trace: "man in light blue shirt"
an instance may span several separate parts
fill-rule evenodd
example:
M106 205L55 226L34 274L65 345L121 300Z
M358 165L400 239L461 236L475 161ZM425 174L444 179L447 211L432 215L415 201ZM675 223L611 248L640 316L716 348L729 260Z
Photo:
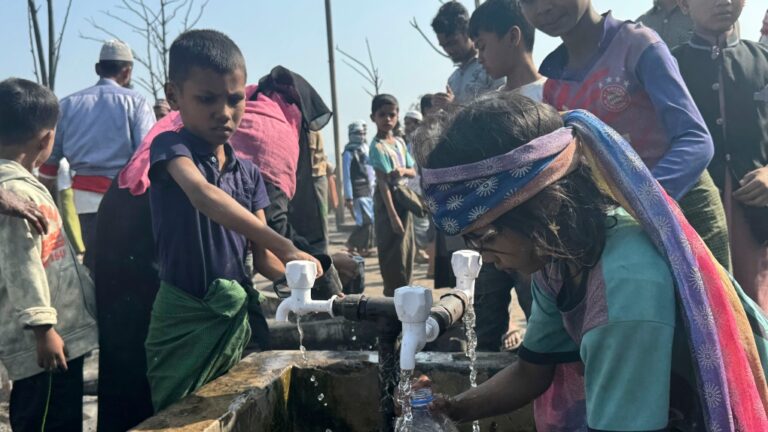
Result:
M133 61L131 49L122 41L110 40L103 45L95 69L100 78L97 84L66 97L60 102L61 112L51 157L40 169L40 173L50 190L55 191L55 181L60 159L67 157L75 174L72 182L75 204L80 221L86 250L86 264L93 270L92 256L88 253L95 246L96 216L100 202L114 178L131 157L155 122L155 116L149 102L137 92L130 89Z

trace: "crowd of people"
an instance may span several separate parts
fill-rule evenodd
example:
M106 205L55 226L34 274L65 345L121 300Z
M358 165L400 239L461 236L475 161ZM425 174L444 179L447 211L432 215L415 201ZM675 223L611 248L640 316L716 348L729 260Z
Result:
M290 260L314 261L321 277L328 248L328 206L345 205L355 222L344 253L333 256L340 268L354 256L377 256L386 297L412 282L414 263L425 264L436 288L455 286L449 258L454 251L468 248L481 252L484 264L477 280L474 302L479 351L517 350L517 360L484 383L459 395L438 395L430 407L460 422L506 413L533 402L537 431L589 430L768 431L768 151L768 45L743 39L738 22L745 0L659 0L634 22L599 13L588 0L486 0L470 14L459 1L444 2L431 23L440 46L456 65L443 90L422 96L417 110L402 110L396 96L378 93L371 101L370 120L377 130L369 135L366 119L351 122L338 173L342 179L343 203L333 194L336 169L324 154L321 131L333 114L303 76L280 66L250 85L242 52L228 36L215 30L188 30L171 44L165 97L152 104L130 87L134 60L129 46L117 40L104 43L96 66L97 84L60 100L46 87L15 77L0 83L0 355L11 379L10 420L14 431L82 429L83 358L99 347L99 431L125 431L227 372L249 348L269 350L269 331L252 277L280 280ZM537 66L533 57L536 29L563 42ZM516 308L523 310L527 326L509 318ZM768 11L760 38L768 44Z

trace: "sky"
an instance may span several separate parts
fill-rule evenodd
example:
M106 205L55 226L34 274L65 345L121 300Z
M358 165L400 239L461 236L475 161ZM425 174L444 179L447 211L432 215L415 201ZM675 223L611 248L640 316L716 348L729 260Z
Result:
M439 0L332 0L334 42L341 49L365 61L367 56L365 40L369 40L374 62L383 80L381 92L394 94L400 102L402 115L425 94L444 90L446 81L454 68L452 62L434 52L409 23L413 18L434 42L434 36L429 25L440 5ZM314 86L330 108L331 98L324 4L324 0L211 0L196 28L212 28L228 34L240 47L246 58L249 82L255 82L277 65L282 65L302 75ZM102 10L120 15L119 0L73 0L62 48L55 91L60 98L94 84L97 78L93 70L100 48L99 43L81 38L79 34L109 38L93 28L85 19L91 17L102 23L137 50L141 47L141 38L124 25L103 16ZM0 0L0 28L5 28L0 67L0 79L15 76L34 80L33 63L30 51L26 6L27 2L19 0ZM346 125L355 120L368 120L370 132L375 129L369 119L371 98L364 89L372 87L342 61L343 56L336 52L336 73L341 147L346 143ZM601 12L612 10L615 17L622 19L635 19L652 6L652 0L593 0L594 7ZM742 37L756 41L766 8L766 0L748 0L740 21ZM538 32L533 57L538 63L561 42L557 40ZM332 122L323 131L327 154L334 161ZM58 23L63 20L65 0L55 0L55 16ZM471 12L474 8L474 0L461 0ZM141 76L146 72L137 64L133 76ZM136 90L149 95L137 85ZM146 0L150 4L160 0Z

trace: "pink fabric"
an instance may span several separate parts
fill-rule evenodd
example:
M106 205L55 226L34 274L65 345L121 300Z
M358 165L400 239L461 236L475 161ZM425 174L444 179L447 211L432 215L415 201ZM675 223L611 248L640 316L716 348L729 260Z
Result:
M582 362L556 364L551 386L533 402L536 428L537 432L586 432L588 428L586 416L587 410L584 377L584 366Z
M269 97L260 93L255 101L247 100L246 109L238 129L230 141L238 157L254 162L259 168L264 179L280 188L290 198L294 195L296 186L296 172L299 154L299 132L302 120L301 113L297 106L285 100L282 95L275 93ZM148 176L150 147L154 138L161 133L168 131L177 131L184 126L178 111L173 111L156 123L144 139L136 152L119 176L119 187L128 189L133 196L140 195L146 192L150 184ZM246 87L246 94L249 99L257 89L256 84Z
M768 416L761 402L761 396L758 387L764 387L764 382L757 383L755 373L762 375L759 365L751 365L758 359L750 358L743 345L743 335L750 330L746 317L742 317L740 327L738 317L733 309L734 306L728 297L726 283L731 283L722 277L726 273L718 271L718 265L711 253L696 232L685 219L681 211L672 198L665 196L679 222L688 241L692 252L697 262L707 296L711 305L715 324L720 342L725 372L727 377L728 395L723 394L712 397L707 403L720 403L720 396L725 400L729 399L736 431L768 431Z

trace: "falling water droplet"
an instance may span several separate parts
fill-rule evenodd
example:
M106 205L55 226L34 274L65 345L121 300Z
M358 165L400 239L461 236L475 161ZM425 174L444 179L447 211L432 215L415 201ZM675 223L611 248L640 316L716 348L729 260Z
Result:
M351 339L352 341L356 341L357 337L356 336L352 336Z
M317 396L318 401L322 401L324 399L324 395L325 394L321 393Z
M310 381L315 382L316 380L316 378L313 374L310 379Z
M324 406L326 407L329 405L326 403L324 403Z

